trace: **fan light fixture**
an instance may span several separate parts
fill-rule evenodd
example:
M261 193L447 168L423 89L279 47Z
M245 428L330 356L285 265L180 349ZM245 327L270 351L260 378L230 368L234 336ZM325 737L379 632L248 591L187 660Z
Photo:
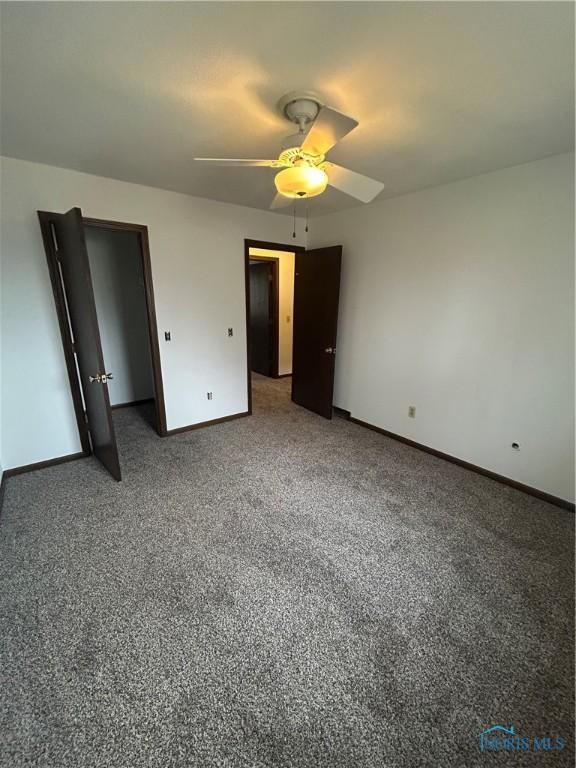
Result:
M305 164L293 166L280 171L275 177L275 185L278 192L282 195L289 198L308 198L316 196L324 192L328 183L328 177L323 169Z

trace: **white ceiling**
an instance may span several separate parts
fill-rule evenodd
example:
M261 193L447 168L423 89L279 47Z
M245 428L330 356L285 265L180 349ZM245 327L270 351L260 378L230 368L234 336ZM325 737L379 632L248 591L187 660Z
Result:
M2 3L2 154L224 201L267 209L273 196L273 169L204 167L193 164L193 156L276 157L282 137L294 131L275 111L275 102L285 92L296 88L315 89L328 103L360 120L360 126L332 151L329 159L385 182L384 196L393 196L569 150L573 147L573 3L534 2L360 3L356 2L156 3L15 3ZM332 189L310 203L312 215L360 204Z

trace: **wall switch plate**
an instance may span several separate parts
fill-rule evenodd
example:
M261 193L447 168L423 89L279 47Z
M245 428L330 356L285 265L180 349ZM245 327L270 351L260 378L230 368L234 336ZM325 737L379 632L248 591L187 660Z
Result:
M233 337L233 328L229 327L228 330L228 337Z
M208 400L212 400L213 398L213 393L211 392L207 392L207 398Z
M167 331L165 333L165 339L166 341L170 341L171 339L171 332Z
M412 418L415 418L416 414L416 407L414 406L409 406L408 411L408 416Z

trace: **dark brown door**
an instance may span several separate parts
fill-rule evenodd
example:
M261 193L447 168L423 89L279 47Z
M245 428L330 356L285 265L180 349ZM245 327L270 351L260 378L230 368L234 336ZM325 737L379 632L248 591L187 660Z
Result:
M273 293L272 287L273 279L273 264L270 260L249 264L250 290L250 334L251 366L252 370L266 376L273 376L274 340L273 336L274 330Z
M54 215L53 222L57 244L59 261L72 333L93 453L117 481L122 479L109 399L108 387L105 379L97 378L107 373L105 369L100 337L81 212L80 208L74 208L65 214Z
M342 246L335 246L296 253L295 266L292 397L294 402L327 418L332 418L332 407L336 346Z

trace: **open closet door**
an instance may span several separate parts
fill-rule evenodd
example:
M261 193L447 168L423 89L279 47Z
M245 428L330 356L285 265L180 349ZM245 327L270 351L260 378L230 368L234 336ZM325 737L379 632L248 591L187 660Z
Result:
M74 208L65 214L51 214L57 249L57 257L62 277L65 296L72 333L93 453L116 480L122 480L110 405L107 381L109 377L105 370L82 218L82 211L78 208Z
M332 409L341 264L342 245L295 253L295 260L292 399L296 403L327 418L332 418Z

